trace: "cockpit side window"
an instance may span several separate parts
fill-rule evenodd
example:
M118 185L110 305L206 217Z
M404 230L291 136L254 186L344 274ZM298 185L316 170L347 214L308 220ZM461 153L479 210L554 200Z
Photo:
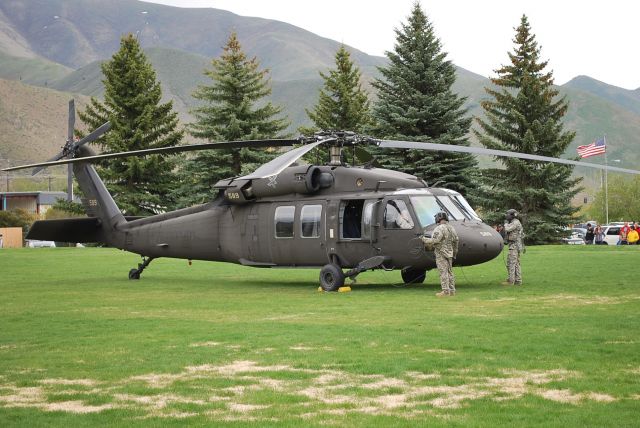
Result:
M410 213L404 200L400 199L391 199L386 204L383 224L385 228L394 229L414 229L414 223Z

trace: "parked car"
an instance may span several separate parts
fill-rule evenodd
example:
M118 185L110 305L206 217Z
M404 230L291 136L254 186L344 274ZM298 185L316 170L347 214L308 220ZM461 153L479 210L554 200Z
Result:
M608 225L603 225L602 227L605 234L604 241L604 245L616 245L619 239L620 230L624 223L616 223Z
M572 235L576 235L580 238L584 240L586 236L587 229L585 228L577 227L573 227L571 230Z
M55 248L56 246L55 242L54 241L34 240L27 240L27 247L32 248Z
M585 242L583 236L582 236L577 232L572 232L570 236L565 238L562 238L561 240L563 244L574 245L585 245Z

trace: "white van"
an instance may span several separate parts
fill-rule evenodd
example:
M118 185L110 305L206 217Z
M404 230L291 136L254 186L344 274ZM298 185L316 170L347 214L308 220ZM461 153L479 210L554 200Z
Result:
M614 223L616 224L605 225L601 226L605 234L604 243L610 245L616 245L619 240L620 229L623 227L624 223Z

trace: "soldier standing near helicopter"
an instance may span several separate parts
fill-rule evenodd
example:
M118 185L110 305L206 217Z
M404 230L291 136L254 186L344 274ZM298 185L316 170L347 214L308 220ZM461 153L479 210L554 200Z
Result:
M442 291L435 295L439 297L454 296L456 291L455 286L455 278L452 269L452 264L458 253L458 244L459 238L454 228L448 224L448 215L444 212L438 212L434 217L435 223L439 224L434 230L431 237L423 236L422 240L427 250L432 248L435 253L436 265L439 272Z
M524 251L523 242L523 228L521 223L518 218L518 212L514 209L509 209L505 214L505 221L504 228L508 245L508 252L507 263L508 277L507 281L503 282L503 285L521 285L522 283L520 260L520 253Z

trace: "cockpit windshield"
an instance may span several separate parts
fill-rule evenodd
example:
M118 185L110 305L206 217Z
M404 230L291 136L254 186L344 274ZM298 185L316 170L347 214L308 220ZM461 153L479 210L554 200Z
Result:
M454 195L453 194L452 199L459 204L461 209L468 215L473 219L476 220L481 221L481 219L462 195Z
M458 194L453 194L450 196L433 196L429 195L411 196L410 199L417 217L420 223L421 227L425 227L434 223L434 215L440 211L445 211L449 215L450 219L457 220L481 220L475 212L464 198Z

